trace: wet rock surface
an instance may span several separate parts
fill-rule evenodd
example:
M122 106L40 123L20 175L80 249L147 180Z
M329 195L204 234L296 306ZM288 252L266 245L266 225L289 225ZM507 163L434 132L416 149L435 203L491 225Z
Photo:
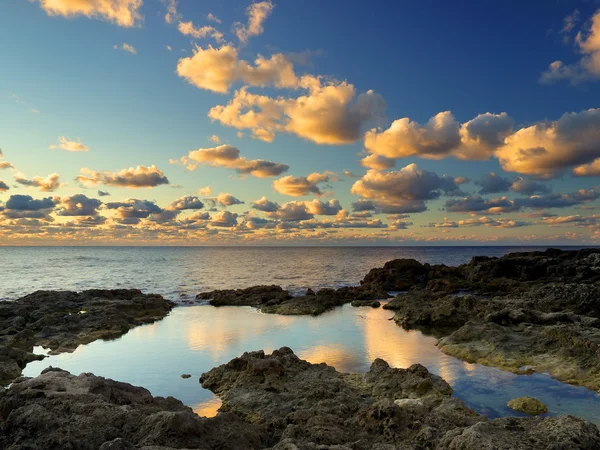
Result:
M499 258L477 257L467 264L453 268L433 266L405 294L401 294L383 307L395 311L394 321L406 329L416 328L441 338L437 344L443 352L464 360L498 367L518 373L534 371L543 371L564 382L582 385L600 392L600 249L586 249L578 251L564 251L551 249L545 252L515 253ZM392 283L384 275L394 278L400 276L392 270L376 269L378 283ZM436 278L438 274L445 274L449 277L441 281ZM421 273L412 267L410 274Z
M38 291L15 301L0 302L0 383L6 385L19 376L27 363L44 357L32 354L34 345L52 349L52 353L72 352L80 345L89 343L98 339L114 339L124 334L133 327L161 319L169 313L174 304L157 295L147 295L138 290L89 290L78 293L67 291Z
M319 315L334 308L353 301L384 299L389 297L386 291L364 287L345 287L337 289L324 288L314 292L310 288L304 296L293 296L287 291L276 285L269 286L254 286L246 289L228 290L220 290L198 294L196 299L209 300L212 306L250 306L255 307L266 313L289 315Z
M516 411L520 412L534 416L546 413L548 410L545 404L535 398L531 397L524 396L510 400L507 405L510 408Z
M600 449L600 433L595 425L571 416L535 418L505 418L491 421L469 409L459 400L452 397L452 389L444 380L417 364L405 369L394 369L381 359L375 360L367 374L343 374L324 364L312 364L299 359L289 348L282 348L267 356L262 351L247 353L202 375L201 383L221 397L223 404L215 418L202 418L173 398L154 397L145 389L87 374L76 376L59 369L49 369L34 379L20 378L5 392L0 393L0 448L15 450L38 448L51 449L203 449L343 450L446 449Z

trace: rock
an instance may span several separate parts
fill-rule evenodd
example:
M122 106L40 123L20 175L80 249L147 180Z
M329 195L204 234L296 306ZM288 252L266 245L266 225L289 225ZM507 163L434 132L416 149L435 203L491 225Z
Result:
M528 414L532 416L535 416L546 413L548 411L546 405L537 399L532 397L524 396L525 397L516 398L509 401L507 405L510 408L516 411Z
M356 307L367 307L378 308L382 305L379 301L375 300L355 300L351 302L351 306Z
M183 379L187 379L191 378L192 375L190 374L182 374L181 377Z
M366 374L344 374L325 364L311 364L298 358L290 349L284 347L267 356L263 351L247 353L202 375L201 384L221 397L223 402L218 416L204 419L174 398L153 397L146 389L85 373L78 376L57 368L50 368L34 379L20 378L8 389L0 393L0 447L12 450L38 449L127 450L135 448L150 450L192 449L207 450L303 450L506 449L550 448L559 449L600 449L600 434L595 425L571 416L535 418L508 418L491 421L466 407L462 401L452 397L452 389L445 381L417 363L407 369L391 368L384 360L376 359Z
M319 290L315 293L294 297L287 291L278 286L272 286L256 286L244 289L215 291L199 294L196 298L203 299L210 299L210 304L214 306L230 305L235 306L252 306L258 308L265 313L288 315L319 315L338 306L357 300L363 300L387 298L387 292L372 290L359 287L344 287L336 290L327 288Z
M311 296L316 295L314 291L310 288L308 288L305 294L307 296Z
M119 290L91 290L78 293L67 291L39 291L14 301L0 301L0 383L5 385L20 375L21 371L28 362L44 358L33 354L33 346L42 346L51 350L53 354L73 351L80 345L86 344L98 339L114 339L124 334L132 327L162 319L175 305L159 295L145 294L138 290Z

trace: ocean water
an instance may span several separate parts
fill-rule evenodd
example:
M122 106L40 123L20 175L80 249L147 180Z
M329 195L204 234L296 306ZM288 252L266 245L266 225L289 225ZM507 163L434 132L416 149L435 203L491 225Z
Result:
M299 356L312 362L325 362L344 372L366 372L374 358L382 358L395 367L406 367L419 362L449 382L458 396L474 409L491 417L518 415L505 406L510 399L524 395L534 396L546 403L550 414L572 414L600 424L600 396L590 390L561 383L544 374L519 375L476 364L469 364L443 354L435 345L436 339L416 331L405 331L390 320L394 313L382 309L356 308L346 305L318 317L264 315L249 307L213 307L206 304L176 307L163 321L133 329L119 339L95 342L78 348L74 353L54 356L29 364L24 371L25 376L35 376L48 366L60 367L73 373L89 372L146 387L155 395L174 396L193 408L200 415L214 415L221 402L199 384L198 379L202 373L247 351L260 350L271 351L282 346L291 347ZM37 289L68 289L136 287L148 292L158 292L174 300L191 298L197 292L210 289L242 287L262 283L275 283L298 292L308 288L331 287L356 284L368 270L394 258L411 257L424 262L454 264L466 262L474 255L496 255L533 248L481 247L407 248L0 248L3 276L0 286L0 298L13 299ZM193 376L189 379L180 378L185 372Z

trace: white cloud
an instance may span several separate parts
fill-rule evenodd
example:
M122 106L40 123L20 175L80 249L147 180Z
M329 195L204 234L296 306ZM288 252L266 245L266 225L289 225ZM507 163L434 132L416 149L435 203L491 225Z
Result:
M64 136L60 136L58 139L59 142L58 145L52 145L48 148L53 149L60 149L71 152L82 152L89 151L89 147L83 144L80 140L76 141L72 141Z
M141 15L139 11L142 5L142 0L39 0L41 8L45 10L48 15L60 15L67 18L79 16L85 16L89 18L97 18L109 21L123 27L132 27L142 19Z
M115 45L112 47L116 50L121 50L135 55L136 53L137 55L137 50L131 45L127 43L123 43L120 45Z

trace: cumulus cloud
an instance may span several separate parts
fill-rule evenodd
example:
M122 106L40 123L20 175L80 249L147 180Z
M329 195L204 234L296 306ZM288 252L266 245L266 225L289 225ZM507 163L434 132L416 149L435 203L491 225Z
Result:
M31 179L27 179L23 174L19 174L15 175L15 181L20 184L25 186L38 188L41 192L53 192L61 186L59 174L53 173L46 177L36 176Z
M133 27L137 22L141 20L141 15L139 11L142 5L142 0L39 0L40 6L49 15L58 15L69 18L79 16L83 16L105 20L116 24L123 27Z
M505 137L510 134L514 122L506 113L496 114L486 113L480 115L460 126L450 111L443 111L434 116L426 124L421 124L408 118L396 119L387 130L372 129L365 134L365 148L371 153L390 158L401 158L413 156L417 156L429 159L440 159L450 156L455 156L462 159L487 159L497 147L503 143Z
M57 200L51 197L40 199L34 199L28 195L17 194L10 196L1 212L4 217L12 219L21 219L19 218L36 219L51 220L49 215L53 210L57 202Z
M210 222L211 226L218 227L234 227L238 225L237 218L239 217L237 213L233 213L225 210L220 212L216 214L211 217Z
M0 192L4 192L10 189L9 187L4 181L0 180Z
M361 197L372 200L380 206L384 205L389 207L398 213L418 212L426 210L425 201L439 198L442 195L459 195L461 191L453 178L445 175L439 176L435 173L419 169L416 164L411 164L397 171L384 172L370 170L359 180L354 183L351 189L352 193Z
M576 34L574 39L577 52L581 54L581 58L576 62L571 64L567 64L561 61L555 61L550 64L547 70L542 73L540 80L543 83L553 83L560 80L569 80L572 84L576 84L587 81L600 79L600 10L597 10L592 17L589 29L580 31ZM578 20L578 14L569 16L565 20L565 26L562 31L564 35L568 37L568 33L574 28Z
M358 95L353 85L346 82L324 82L319 77L303 76L300 80L299 86L306 91L306 95L288 98L282 97L273 98L268 96L249 93L245 87L235 92L234 97L225 105L217 105L209 110L209 117L220 122L224 125L241 130L245 129L250 130L253 138L270 142L274 140L276 133L287 132L319 144L335 145L352 143L360 138L366 124L380 118L385 108L385 102L380 95L371 90Z
M312 194L319 196L324 195L318 184L326 183L333 181L337 181L337 176L331 172L320 173L316 172L304 177L286 176L276 180L273 182L273 186L276 191L282 194L297 197Z
M479 180L474 183L481 187L478 194L488 194L504 192L508 191L512 185L511 181L493 172L483 174Z
M118 187L135 188L148 188L170 183L162 171L153 165L149 167L141 165L134 168L133 167L116 172L98 172L85 168L81 169L81 175L75 179L79 182L88 185L94 185L101 184Z
M233 194L227 193L220 193L213 199L215 202L224 206L230 206L237 205L245 203L232 195Z
M61 198L59 204L58 215L63 216L96 216L98 213L98 209L102 204L101 200L90 198L83 194L78 194Z
M196 39L207 38L205 37L210 36L218 42L221 42L223 39L223 34L218 30L211 26L206 26L198 27L194 25L191 21L187 22L179 22L178 27L179 32L185 35L190 36Z
M566 113L559 120L542 122L520 129L506 139L504 145L497 150L496 154L503 169L509 171L546 178L558 175L568 168L576 167L573 174L580 175L591 169L585 166L600 157L600 109L590 109L576 113Z
M521 194L532 196L538 194L545 194L550 192L550 188L545 184L528 179L519 178L513 182L511 186L512 190Z
M191 210L195 210L202 209L204 206L203 202L196 196L184 196L174 201L170 204L169 209L176 211Z
M14 169L14 165L6 161L0 161L0 169Z
M582 189L573 193L559 194L532 195L524 198L510 199L505 196L491 199L485 199L479 196L468 196L463 198L446 200L445 209L450 212L456 212L480 214L498 214L510 212L515 212L525 208L536 209L565 208L584 204L596 200L600 195L593 189L588 190Z
M106 196L110 196L110 193L105 191L99 190L97 192L100 197Z
M232 85L237 82L253 86L266 86L271 85L281 88L294 88L298 86L299 80L294 71L293 64L282 54L275 54L268 58L259 55L253 65L239 58L238 51L234 46L228 44L216 49L209 45L206 49L196 45L192 57L185 57L180 59L177 66L177 74L196 87L220 93L227 93Z
M112 47L116 50L121 50L135 55L136 53L137 55L137 50L131 45L127 43L123 43L120 45L115 45Z
M152 214L159 214L164 211L152 201L135 199L128 199L123 202L111 202L104 204L108 210L114 210L118 214L116 219L120 224L134 225L139 223L142 219L146 219Z
M265 195L258 200L251 202L252 208L265 212L272 212L277 211L280 207L279 203L273 202L268 200Z
M271 218L278 219L286 222L289 221L303 221L313 219L315 215L329 215L327 216L337 215L342 209L339 201L334 199L324 202L317 199L315 199L308 201L293 201L285 203L278 208L265 214Z
M389 169L395 167L396 163L395 159L387 158L387 157L375 154L371 154L363 158L360 162L362 166L370 169L383 170Z
M273 3L269 0L254 3L247 8L246 13L248 17L248 21L245 25L239 22L234 24L234 32L240 41L245 44L250 37L260 35L264 30L263 23L271 13L274 7Z
M198 195L205 196L207 196L211 195L212 191L211 187L209 186L208 186L198 189Z
M58 145L50 145L49 149L59 149L71 152L84 152L89 151L89 147L83 144L80 140L76 141L70 140L64 136L60 136L58 139Z
M238 174L245 175L251 175L260 178L274 177L280 175L289 169L289 165L263 160L249 160L240 156L240 150L235 147L228 145L222 145L212 148L203 148L196 150L190 151L188 155L180 159L181 163L185 164L188 169L193 170L199 165L203 164L215 167L222 167L235 169Z
M470 227L477 226L483 226L499 228L514 228L532 225L530 222L519 221L512 219L503 219L491 218L484 216L462 220L454 221L444 218L444 222L431 223L426 226L433 228L456 228L466 226Z

